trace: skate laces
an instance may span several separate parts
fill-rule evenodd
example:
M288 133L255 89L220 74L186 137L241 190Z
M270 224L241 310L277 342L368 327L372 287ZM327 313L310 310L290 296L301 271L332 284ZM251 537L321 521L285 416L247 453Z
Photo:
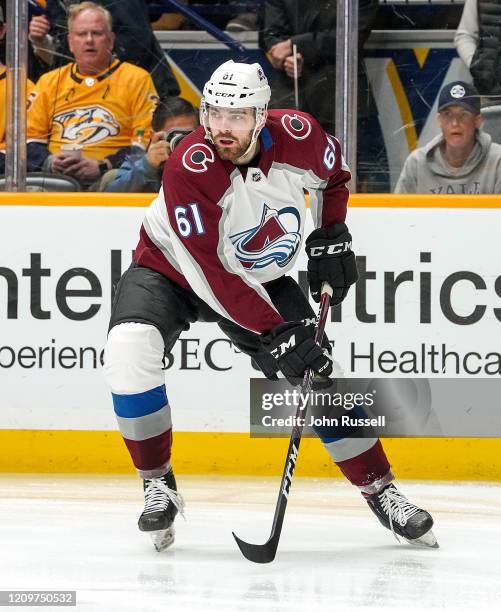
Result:
M388 516L391 530L398 542L400 541L393 527L393 522L398 523L401 527L405 526L409 518L410 518L420 511L420 509L409 501L395 486L388 486L380 493L378 495L379 500L383 509Z
M145 506L143 514L148 514L154 512L166 510L170 502L177 508L177 509L183 518L185 518L184 511L185 502L180 494L166 485L162 477L159 478L145 479Z

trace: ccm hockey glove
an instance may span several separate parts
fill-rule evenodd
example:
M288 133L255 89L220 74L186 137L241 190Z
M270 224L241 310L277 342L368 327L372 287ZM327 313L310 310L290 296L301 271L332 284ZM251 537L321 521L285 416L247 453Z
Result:
M290 383L294 385L301 381L306 369L310 367L321 377L328 378L332 372L332 362L320 346L315 343L310 331L304 324L296 322L286 322L276 326L267 334L263 335L263 345L275 359L279 368Z
M323 282L328 282L334 290L330 302L331 306L338 304L346 297L350 286L358 280L358 274L355 256L351 249L352 236L343 222L329 227L315 229L308 237L305 246L308 257L308 266L307 277L311 294L315 302L320 302L320 291Z

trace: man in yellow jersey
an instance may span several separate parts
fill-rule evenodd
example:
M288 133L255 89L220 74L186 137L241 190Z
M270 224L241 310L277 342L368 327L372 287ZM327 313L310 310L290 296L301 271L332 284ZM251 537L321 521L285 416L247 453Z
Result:
M107 171L121 164L126 155L134 152L134 147L143 147L137 136L150 130L152 114L156 104L157 94L149 74L141 68L119 60L113 56L114 37L109 11L92 2L84 2L70 7L68 19L68 42L75 61L42 76L37 83L28 113L28 166L30 170L41 170L73 176L84 185L94 183Z
M5 152L6 146L5 142L6 114L6 92L7 70L3 63L0 60L0 175L3 175L5 171ZM0 42L4 39L6 33L6 29L3 6L0 4ZM27 86L27 94L28 96L33 89L35 85L28 79Z
M0 61L0 174L4 174L5 170L5 135L6 113L6 68ZM0 42L5 38L6 28L4 21L3 9L0 5Z

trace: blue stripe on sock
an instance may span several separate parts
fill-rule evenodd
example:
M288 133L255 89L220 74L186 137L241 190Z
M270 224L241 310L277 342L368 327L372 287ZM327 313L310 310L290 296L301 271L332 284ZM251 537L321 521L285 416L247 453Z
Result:
M135 418L151 414L158 411L167 404L166 388L164 384L153 389L141 393L124 395L112 393L114 408L115 413L120 417L129 418Z

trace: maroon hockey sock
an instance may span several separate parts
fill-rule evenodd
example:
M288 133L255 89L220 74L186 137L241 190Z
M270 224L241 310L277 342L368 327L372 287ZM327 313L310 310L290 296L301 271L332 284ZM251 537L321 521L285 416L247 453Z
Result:
M137 469L142 472L147 472L156 469L169 463L171 454L172 438L172 428L161 434L144 440L137 441L124 438L124 441L128 449L134 464Z
M371 448L352 458L343 461L335 462L344 475L352 484L361 488L363 493L369 494L377 490L371 491L378 482L386 484L392 480L393 476L390 470L390 465L379 439Z

